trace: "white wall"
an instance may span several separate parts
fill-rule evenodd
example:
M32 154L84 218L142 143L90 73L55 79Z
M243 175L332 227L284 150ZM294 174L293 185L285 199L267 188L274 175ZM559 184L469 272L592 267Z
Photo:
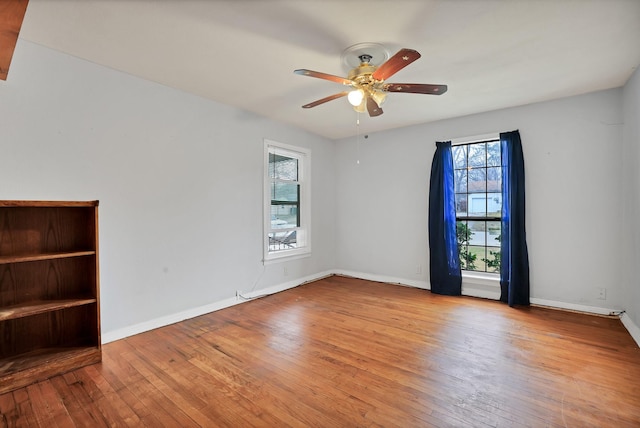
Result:
M624 123L623 148L623 202L624 252L625 256L623 268L625 291L625 309L636 327L640 327L640 236L640 71L636 70L623 89ZM640 342L640 336L635 339Z
M333 170L334 142L241 111L77 59L19 39L8 80L0 84L0 199L73 200L100 199L101 301L103 336L123 328L234 297L236 290L260 289L323 272L334 267L333 237L334 221ZM285 277L282 264L262 266L262 186L263 138L312 149L313 256L287 263L288 273Z
M622 90L616 89L590 94L372 134L360 141L359 157L355 138L341 140L336 147L339 219L336 245L338 268L347 271L399 278L404 282L429 283L427 217L429 174L436 141L520 129L525 159L527 202L526 221L531 273L531 297L540 301L563 302L574 306L619 309L626 305L626 297L621 281L620 243L624 230L621 225L622 183L620 151L622 147ZM607 288L607 300L596 299L598 286ZM416 273L420 264L423 273Z

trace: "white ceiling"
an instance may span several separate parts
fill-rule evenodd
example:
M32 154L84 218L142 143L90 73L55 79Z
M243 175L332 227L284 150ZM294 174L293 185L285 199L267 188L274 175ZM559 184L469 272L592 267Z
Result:
M348 74L341 61L341 52L351 45L365 42L382 43L391 55L404 46L419 51L423 57L391 77L388 82L448 84L448 92L440 96L391 93L383 106L384 114L373 119L362 113L360 131L371 132L622 86L640 63L640 0L366 0L53 0L30 0L20 38L102 65L280 121L332 139L355 135L357 115L344 97L308 110L300 106L343 90L340 84L293 74L293 69L304 68L342 76Z

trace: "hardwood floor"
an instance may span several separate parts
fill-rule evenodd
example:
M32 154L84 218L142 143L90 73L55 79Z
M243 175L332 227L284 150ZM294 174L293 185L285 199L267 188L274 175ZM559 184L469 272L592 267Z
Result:
M514 309L497 302L471 298L432 295L429 291L336 276L129 338L104 345L102 362L0 396L0 426L78 427L121 426L178 427L313 426L328 427L375 426L396 427L640 427L640 351L619 320L540 308Z

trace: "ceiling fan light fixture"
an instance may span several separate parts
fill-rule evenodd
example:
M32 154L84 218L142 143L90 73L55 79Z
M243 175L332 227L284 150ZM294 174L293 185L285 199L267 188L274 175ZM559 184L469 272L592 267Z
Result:
M350 92L349 93L347 97L350 104L355 107L359 106L362 102L364 95L363 91L361 89L357 89Z

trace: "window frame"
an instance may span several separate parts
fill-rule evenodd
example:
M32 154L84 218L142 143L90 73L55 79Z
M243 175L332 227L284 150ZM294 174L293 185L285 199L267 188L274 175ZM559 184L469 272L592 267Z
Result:
M272 140L264 139L263 182L263 264L310 256L311 252L311 235L310 231L311 221L311 150L309 149L277 142ZM297 205L297 215L299 226L288 229L296 232L296 244L303 243L295 248L288 249L270 250L270 241L269 234L283 231L283 229L272 228L271 217L272 200L271 195L271 185L275 182L269 174L269 162L271 153L298 159L298 176L295 182L299 185Z
M487 285L493 285L499 280L500 272L498 271L491 272L487 271L462 269L463 278L467 277L475 282L484 283ZM466 146L470 146L483 143L496 142L500 145L500 137L498 133L495 134L488 134L480 136L460 139L452 141L452 147ZM486 211L484 217L474 216L470 216L467 208L466 216L458 216L458 212L456 208L456 226L460 220L465 222L474 221L484 221L485 223L493 221L502 223L502 215L496 216L489 216ZM468 195L473 193L484 194L486 203L488 203L487 195L491 193L499 193L494 191L489 192L485 185L485 192L479 192L465 192L468 201ZM488 245L485 238L485 257L489 258L487 248L497 248L493 245ZM467 151L467 169L472 168L468 166L469 157ZM489 168L486 162L482 168ZM501 173L502 161L499 166ZM500 180L504 179L500 173ZM457 195L461 193L454 193Z

